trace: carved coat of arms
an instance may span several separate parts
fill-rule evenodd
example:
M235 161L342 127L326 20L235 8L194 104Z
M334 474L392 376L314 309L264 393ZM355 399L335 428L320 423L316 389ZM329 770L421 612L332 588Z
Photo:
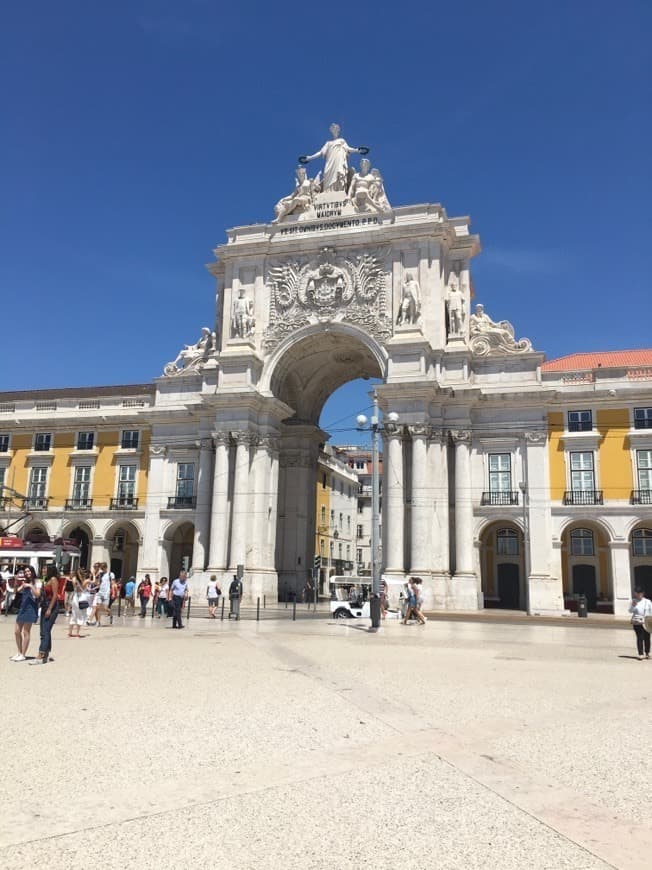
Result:
M383 342L392 334L391 320L386 315L384 251L339 255L332 249L325 248L317 258L289 261L269 267L267 281L270 288L270 320L264 339L265 348L270 349L291 332L311 322L334 320L356 323Z

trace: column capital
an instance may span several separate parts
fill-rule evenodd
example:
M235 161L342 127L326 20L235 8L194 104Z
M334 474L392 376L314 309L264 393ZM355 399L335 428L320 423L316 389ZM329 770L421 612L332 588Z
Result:
M258 445L264 449L271 452L278 452L280 440L278 436L270 434L264 434L259 436L258 437Z
M451 436L456 445L461 444L470 444L472 436L471 430L450 430Z
M525 438L528 443L533 444L541 444L547 442L547 432L544 430L539 430L535 431L529 431L525 432Z
M228 446L230 442L230 432L223 430L216 430L211 433L213 441L215 446L220 445L224 445Z
M149 449L150 454L154 456L164 456L167 451L167 446L165 445L154 444L150 444Z
M441 444L445 444L448 438L448 434L447 430L432 426L430 426L428 430L428 441Z
M243 444L247 446L256 443L257 436L248 430L235 430L230 433L232 438L236 444Z
M401 425L394 423L386 423L383 428L383 433L387 439L394 439L401 438L403 433L403 428Z
M424 423L417 423L408 426L408 431L410 435L414 438L424 438L428 437L430 431L430 427Z
M199 439L195 442L195 446L198 447L202 451L211 451L213 448L213 439L208 437Z

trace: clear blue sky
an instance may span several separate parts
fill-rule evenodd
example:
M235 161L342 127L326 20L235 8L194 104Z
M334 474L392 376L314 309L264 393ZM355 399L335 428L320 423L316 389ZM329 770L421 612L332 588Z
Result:
M332 120L339 121L349 142L369 144L393 204L440 201L451 215L470 214L485 249L473 266L476 295L495 319L507 318L550 357L578 350L650 346L650 212L651 79L652 4L646 0L529 3L469 0L463 4L427 2L325 4L251 2L223 3L206 0L115 0L111 2L29 0L4 5L0 27L0 73L3 84L2 184L0 266L6 349L20 344L22 352L5 354L1 390L147 381L213 318L213 283L204 266L227 227L271 218L275 202L290 189L297 155L318 149ZM322 421L328 424L347 413L345 394L354 414L366 403L365 388L350 387L329 402Z

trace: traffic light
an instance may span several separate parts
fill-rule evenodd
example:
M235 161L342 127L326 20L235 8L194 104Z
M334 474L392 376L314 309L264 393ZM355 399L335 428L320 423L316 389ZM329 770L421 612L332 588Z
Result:
M316 572L320 569L321 565L321 557L320 555L316 555L314 556L313 567Z

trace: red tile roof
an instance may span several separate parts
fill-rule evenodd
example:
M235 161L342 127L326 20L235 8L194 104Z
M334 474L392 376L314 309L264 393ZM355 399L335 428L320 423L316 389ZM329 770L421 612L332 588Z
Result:
M542 372L590 370L597 368L627 368L647 366L652 366L652 348L614 351L575 353L545 362L542 366Z

